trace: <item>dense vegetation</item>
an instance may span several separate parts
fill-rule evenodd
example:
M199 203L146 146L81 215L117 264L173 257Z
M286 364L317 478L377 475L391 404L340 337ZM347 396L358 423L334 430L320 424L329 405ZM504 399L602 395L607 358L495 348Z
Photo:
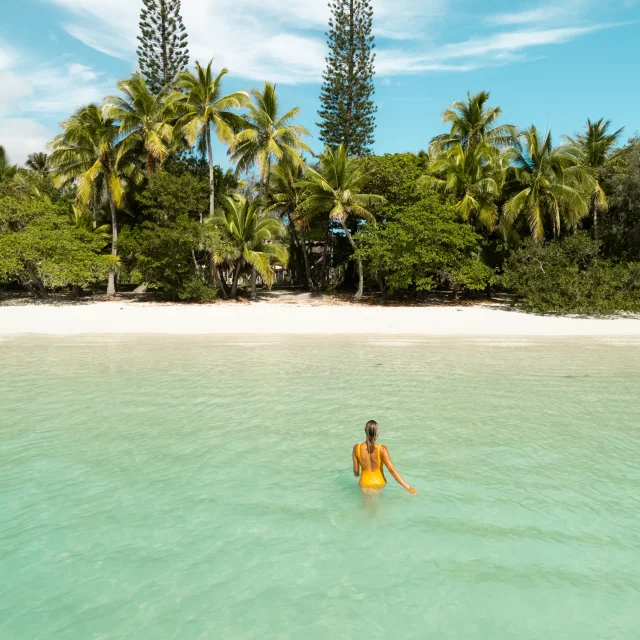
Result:
M362 295L420 296L435 290L454 297L507 290L528 309L546 312L608 313L640 310L640 140L632 139L624 147L621 130L613 131L608 120L588 121L584 130L556 144L550 133L501 122L502 112L485 91L454 103L442 114L446 130L427 145L427 152L375 156L365 154L372 135L373 112L364 107L361 120L338 121L323 153L314 156L308 144L309 132L297 123L299 108L281 105L276 87L267 81L260 89L224 94L225 69L215 72L211 63L181 70L186 48L168 45L173 62L164 69L135 73L117 84L118 94L79 109L63 123L47 154L32 154L23 169L13 165L0 145L0 284L44 298L51 291L105 290L111 297L124 288L142 287L174 300L212 300L280 282L322 292L342 287ZM370 3L334 1L333 37L335 55L354 56L373 74ZM345 48L343 22L346 4L358 8L360 41L358 51ZM224 171L213 162L213 137L226 147L234 170ZM179 16L179 2L148 3L158 20ZM163 42L150 27L143 35L157 60L162 60ZM366 103L372 86L351 87ZM177 17L172 38L185 42ZM356 140L358 132L357 155L342 140ZM334 107L345 100L335 94ZM323 94L328 98L330 73Z

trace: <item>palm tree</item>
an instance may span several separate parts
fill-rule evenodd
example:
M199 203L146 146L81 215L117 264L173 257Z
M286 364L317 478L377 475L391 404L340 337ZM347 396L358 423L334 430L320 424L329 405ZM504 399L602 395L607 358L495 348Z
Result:
M124 97L115 96L107 97L104 102L104 115L106 119L119 123L119 132L123 139L118 144L126 149L137 148L144 154L146 171L149 174L155 171L159 163L163 163L170 153L173 131L171 121L173 114L172 109L166 104L162 93L158 96L150 91L144 77L136 71L130 78L118 82L118 89L123 93Z
M69 215L69 220L74 227L95 234L108 236L109 228L109 224L104 224L98 227L95 222L92 212L83 205L75 204L71 204Z
M437 151L448 149L457 144L461 145L464 150L471 149L480 144L485 143L496 148L502 148L517 144L517 132L515 127L509 124L497 125L496 122L503 112L500 107L487 108L486 104L490 97L490 92L483 91L472 96L468 92L466 101L457 101L444 111L442 117L443 122L451 125L450 132L434 137L430 145Z
M319 170L308 167L305 172L305 179L297 183L307 191L304 206L309 215L328 214L329 219L339 223L354 251L357 247L347 224L349 217L374 221L374 217L367 207L384 204L385 200L382 196L360 193L360 189L369 176L364 163L348 155L347 148L342 144L335 149L325 148L325 152L319 157ZM358 259L359 286L356 295L357 300L363 296L364 280L362 260Z
M575 139L567 136L567 152L574 157L578 164L587 170L593 182L593 186L590 196L590 204L589 208L593 216L594 236L598 240L598 215L608 212L608 201L601 183L605 172L620 169L626 153L625 149L614 150L624 129L622 128L610 134L611 120L605 122L603 118L595 122L587 120L584 133L577 134Z
M277 241L287 233L284 225L276 216L269 214L260 215L259 200L251 200L239 194L232 197L226 197L226 211L220 221L237 246L238 251L235 263L231 293L231 297L235 298L237 294L237 285L242 268L246 265L250 265L255 271L261 275L268 287L274 282L275 274L271 264L274 260L286 266L288 259L288 252L286 246ZM252 284L255 290L255 279Z
M448 202L458 210L465 222L474 217L486 229L490 231L494 229L498 218L498 208L497 201L500 197L503 180L501 157L493 147L485 143L466 149L459 143L442 152L429 163L429 173L419 180L419 187L436 190L446 194Z
M532 234L538 241L545 238L545 223L548 219L552 224L554 236L559 236L563 223L570 228L576 228L578 223L588 212L588 204L583 191L590 181L588 175L563 148L553 148L550 132L541 138L535 126L531 126L529 130L522 132L521 137L524 142L523 151L513 149L508 155L511 165L507 172L506 191L515 194L508 199L503 208L506 223L510 225L520 216L526 216Z
M299 237L297 228L303 213L303 206L305 194L299 183L303 178L303 168L298 164L284 159L273 168L268 193L268 206L266 210L277 212L282 216L287 216L288 226L293 242L301 251L303 258L308 289L313 291L314 287L311 273L305 236Z
M104 195L108 201L111 214L112 240L111 254L116 262L118 256L117 245L118 239L117 210L123 203L127 186L131 182L140 182L141 177L134 163L124 154L119 153L116 145L120 134L116 122L105 116L102 109L96 104L91 104L76 111L63 125L64 131L52 143L53 150L50 161L54 176L54 182L59 186L77 183L77 199L83 205L91 201L95 203L99 195ZM116 264L110 271L107 295L115 296Z
M8 156L4 147L0 145L0 182L6 179L11 179L16 175L17 171L17 165L11 165Z
M211 134L216 133L218 140L231 146L234 142L235 131L244 124L242 119L230 111L249 105L249 95L242 91L222 96L222 78L229 72L223 68L215 78L212 71L212 60L206 67L202 67L197 61L194 74L187 70L181 71L176 78L175 85L178 90L170 94L166 100L168 105L175 107L180 117L176 126L182 131L190 145L198 148L202 155L207 157L209 166L210 192L210 216L213 217L215 205L214 170Z
M244 117L248 124L235 137L231 161L237 163L237 172L246 171L256 165L260 176L260 184L262 195L268 186L272 164L286 158L293 163L304 167L304 162L299 154L302 150L312 153L308 145L302 141L301 137L310 136L308 130L301 126L292 124L293 119L300 113L300 107L295 107L281 116L279 101L275 85L265 81L263 92L256 89L251 91L252 102L248 105L249 111Z
M40 152L29 154L26 164L26 167L38 173L42 176L44 176L48 173L49 169L49 157L46 153Z

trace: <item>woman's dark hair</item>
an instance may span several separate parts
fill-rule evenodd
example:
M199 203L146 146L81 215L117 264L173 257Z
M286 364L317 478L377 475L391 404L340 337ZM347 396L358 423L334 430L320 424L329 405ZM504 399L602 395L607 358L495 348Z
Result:
M365 432L367 440L367 449L370 455L374 453L375 447L375 442L378 436L378 423L372 420L366 423Z

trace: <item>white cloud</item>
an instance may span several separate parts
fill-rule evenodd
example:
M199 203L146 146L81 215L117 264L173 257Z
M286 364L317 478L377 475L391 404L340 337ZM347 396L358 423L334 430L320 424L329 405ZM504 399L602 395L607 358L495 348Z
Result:
M33 90L34 97L31 104L24 104L23 109L26 113L36 112L41 113L67 115L80 106L93 102L102 102L104 96L117 92L114 81L81 64L70 63L62 65L56 64L39 69L29 77Z
M475 0L373 0L375 16L374 27L378 42L377 72L381 76L406 73L442 72L462 72L496 64L508 64L526 58L526 50L531 47L562 43L585 34L596 27L597 22L585 23L585 17L600 7L603 11L630 0L564 0L561 4L550 0L532 0L519 11L508 10L485 18L474 15ZM231 75L255 81L268 80L283 83L319 82L325 63L326 50L325 33L330 11L325 0L182 0L182 13L188 33L191 58L205 63L213 56L217 67L228 66ZM60 21L69 34L96 50L135 64L141 0L43 0L62 9ZM463 39L484 23L482 36ZM462 30L461 44L451 44L451 34L460 34ZM499 5L510 7L513 3L502 0ZM500 32L505 28L515 28L513 32ZM85 75L84 82L97 81Z
M491 16L488 21L497 28L521 25L533 28L496 33L480 38L470 38L458 44L439 45L427 37L459 32L457 23L463 14L471 18L465 27L474 29L472 6L462 0L373 0L375 16L374 25L378 41L377 73L382 76L406 73L442 72L463 72L495 64L507 64L524 58L524 51L531 47L562 43L590 32L596 27L575 22L596 0L566 0L560 5L531 5L518 12L508 12ZM182 0L182 15L188 32L191 58L205 63L213 56L218 67L227 66L232 75L249 79L291 83L320 81L326 53L325 32L330 12L325 0ZM94 49L135 63L140 2L127 0L45 0L64 9L64 26L70 34ZM455 20L447 20L455 9L460 13ZM555 28L542 28L537 25L546 24Z
M574 3L565 3L562 5L551 5L534 8L517 12L499 14L489 17L489 22L502 26L510 26L528 24L538 24L552 22L564 18L577 8Z
M538 46L563 43L604 27L586 27L582 28L564 28L540 30L522 30L497 34L487 38L473 38L461 43L449 44L440 49L438 56L447 60L463 58L481 58L491 54L499 54L516 51Z
M16 108L16 105L21 103L22 100L31 96L33 90L30 82L22 76L8 70L6 71L0 71L0 87L2 87L0 94L0 116L13 112Z
M509 11L488 16L487 23L500 26L535 25L577 26L578 21L587 19L596 14L601 15L608 15L618 10L631 8L637 0L564 0L560 2L548 0L542 2L530 3L517 11Z
M0 118L0 144L5 147L11 162L20 164L24 163L30 153L46 151L46 146L55 134L46 127L32 119L18 118Z
M23 53L8 49L0 42L0 117L19 119L29 118L33 116L64 118L77 108L91 102L100 102L105 95L115 91L115 82L86 65L62 59L55 59L43 64L39 64Z
M466 41L448 44L425 54L407 54L400 50L379 52L377 66L379 75L412 74L428 72L467 72L482 67L508 64L526 59L523 51L540 46L562 43L604 27L585 27L578 28L527 30L500 33L486 38L472 38Z
M98 79L99 75L89 67L85 65L77 63L70 63L66 65L67 72L70 78L76 78L81 81L88 82L93 81Z

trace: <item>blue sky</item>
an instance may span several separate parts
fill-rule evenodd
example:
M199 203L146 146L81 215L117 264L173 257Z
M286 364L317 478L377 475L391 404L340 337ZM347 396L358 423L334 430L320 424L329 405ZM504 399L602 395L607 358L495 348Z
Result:
M450 103L482 88L492 92L492 102L504 108L504 121L524 127L534 123L545 129L549 123L558 142L562 133L573 134L587 118L609 118L629 136L640 130L638 64L640 49L640 0L374 0L377 56L376 101L379 107L375 149L377 153L415 151L427 148L430 138L443 130L439 115ZM116 92L115 82L136 68L136 39L141 0L21 0L5 6L0 27L0 140L14 161L22 162L28 153L44 149L63 119L79 106ZM189 35L192 60L207 61L213 57L215 67L229 67L226 90L251 89L267 79L278 83L283 108L302 107L301 121L315 136L320 83L325 53L325 31L329 11L324 0L182 0L183 16ZM224 148L218 147L215 159L226 165ZM311 146L321 148L316 139Z

